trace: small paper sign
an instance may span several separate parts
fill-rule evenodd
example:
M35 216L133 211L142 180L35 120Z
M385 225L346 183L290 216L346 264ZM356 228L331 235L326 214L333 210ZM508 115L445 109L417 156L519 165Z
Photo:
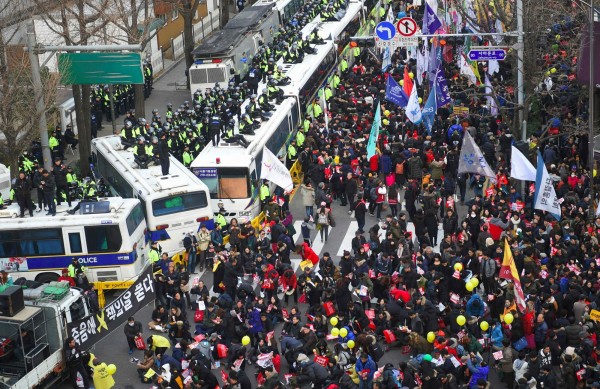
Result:
M499 360L503 358L502 350L495 352L492 354L495 360Z

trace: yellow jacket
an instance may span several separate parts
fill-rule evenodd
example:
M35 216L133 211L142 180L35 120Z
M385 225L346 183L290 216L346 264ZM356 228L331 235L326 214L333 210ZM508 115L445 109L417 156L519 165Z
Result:
M103 362L93 367L93 377L94 387L97 389L108 389L112 388L115 384L114 378L109 372L107 368L107 364Z

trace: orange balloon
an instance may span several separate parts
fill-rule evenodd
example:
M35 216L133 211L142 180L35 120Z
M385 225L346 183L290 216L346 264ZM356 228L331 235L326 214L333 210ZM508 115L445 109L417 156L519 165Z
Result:
M440 41L440 45L446 45L446 41L443 39L441 40Z

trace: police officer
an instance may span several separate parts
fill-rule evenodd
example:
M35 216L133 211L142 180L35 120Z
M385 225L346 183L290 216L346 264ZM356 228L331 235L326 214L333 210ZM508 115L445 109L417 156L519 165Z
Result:
M227 143L237 143L241 145L245 148L247 148L249 144L247 140L245 139L243 135L238 134L234 134L234 126L235 124L233 120L229 122L229 123L226 127L223 132L223 140Z
M31 194L32 184L30 179L26 176L25 172L21 171L15 181L14 186L16 199L19 205L20 209L20 217L23 218L26 208L29 212L29 216L33 216L33 204L31 198Z
M159 133L158 152L158 158L160 163L163 176L169 174L170 163L169 156L169 150L166 138L166 133L167 132L163 131Z
M295 140L292 140L287 149L287 165L288 169L292 166L297 159L297 155L296 142Z
M248 73L248 85L252 94L256 94L257 92L259 83L263 77L261 71L256 67L252 67Z
M57 205L61 205L62 201L66 200L70 208L71 205L71 199L69 195L68 183L66 175L67 175L67 170L61 159L57 159L53 167L52 173L54 177L56 186L56 195Z
M151 63L147 61L145 61L143 65L144 81L144 94L147 99L151 94L151 92L153 88L152 83L153 85L153 71Z
M189 167L194 159L192 153L191 154L189 145L185 145L184 148L184 150L182 154L182 161L184 165L184 166Z
M134 146L133 150L134 158L135 163L137 164L139 168L146 169L150 160L149 156L152 151L148 148L151 146L147 146L145 142L145 138L142 136L138 136L138 143Z
M263 207L267 204L271 196L270 195L270 190L268 184L266 180L263 180L262 184L260 188L259 195L262 206Z
M53 131L50 138L49 139L49 146L51 153L52 158L53 160L57 158L63 159L62 158L62 151L60 145L60 143L57 136L57 132Z
M160 260L160 256L161 254L158 246L158 242L157 241L153 241L151 245L151 250L150 248L148 259L149 257L149 262L152 264L156 264Z
M212 145L215 146L219 145L221 135L222 127L222 123L220 115L218 113L214 113L210 118L209 125L209 135L212 141Z
M77 204L73 209L66 211L71 215L76 213L80 208L82 202L94 202L98 201L96 187L96 183L90 177L86 177L83 182L83 197L82 201Z
M135 141L136 137L140 135L138 129L134 128L132 120L127 120L123 129L121 130L120 135L121 139L121 143L126 149L135 145Z

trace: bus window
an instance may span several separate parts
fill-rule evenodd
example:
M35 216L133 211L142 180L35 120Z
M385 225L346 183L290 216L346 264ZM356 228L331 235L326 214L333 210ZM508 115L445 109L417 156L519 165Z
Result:
M68 233L69 244L71 252L72 253L82 253L83 251L81 237L80 233L76 232L72 232L74 233Z
M225 68L224 68L218 67L220 68L207 68L207 81L209 84L213 84L219 82L224 82L225 80Z
M46 255L64 255L64 248L60 229L36 229L38 230L18 231L3 231L0 235L0 256L7 257L31 256Z
M166 215L198 209L205 208L208 206L208 199L205 192L199 191L201 192L196 192L172 196L162 199L154 200L152 204L152 211L154 216L161 216Z
M128 232L131 237L137 228L144 220L144 214L142 208L140 204L137 204L133 209L131 213L127 216L126 221Z
M218 168L219 190L218 198L224 198L239 199L251 197L250 192L250 187L248 179L248 168Z
M88 226L84 227L85 231L87 248L89 253L118 252L120 249L122 244L122 240L118 225L106 225L104 226Z

